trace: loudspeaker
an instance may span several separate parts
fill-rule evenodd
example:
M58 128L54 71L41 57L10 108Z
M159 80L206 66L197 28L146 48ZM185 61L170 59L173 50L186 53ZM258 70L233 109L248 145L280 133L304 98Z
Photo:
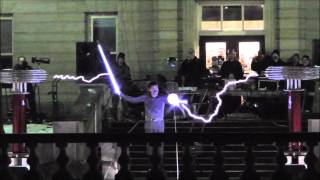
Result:
M5 69L12 69L12 56L0 56L0 70ZM2 88L11 88L12 86L12 84L1 84Z
M312 56L313 64L316 65L320 66L320 39L314 39L313 41Z
M12 67L12 56L0 56L0 69L11 69Z
M99 74L99 73L103 73L107 71L105 69L103 63L103 62L98 51L97 44L94 42L77 42L76 47L76 75L79 76L83 76L87 78L91 78Z

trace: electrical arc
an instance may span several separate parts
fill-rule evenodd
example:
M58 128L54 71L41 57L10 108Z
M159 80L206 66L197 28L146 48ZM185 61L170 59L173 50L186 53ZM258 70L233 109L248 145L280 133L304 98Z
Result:
M248 75L247 75L245 79L244 79L233 81L228 82L223 88L222 90L217 93L216 94L216 98L218 101L218 103L214 111L209 117L208 119L205 118L192 113L190 109L186 106L185 100L177 99L178 96L169 95L170 98L174 97L174 100L170 99L170 102L168 98L168 101L169 103L174 106L178 106L183 108L187 113L189 116L195 119L200 120L206 123L208 123L212 121L215 116L217 116L221 107L222 103L221 95L222 95L227 91L228 87L241 83L247 82L251 77L256 77L259 75L255 72L253 71Z
M87 83L91 83L95 80L103 76L107 76L110 74L108 73L101 73L96 76L90 79L85 79L85 77L84 76L80 76L66 75L55 75L54 74L53 79L70 80L80 80Z

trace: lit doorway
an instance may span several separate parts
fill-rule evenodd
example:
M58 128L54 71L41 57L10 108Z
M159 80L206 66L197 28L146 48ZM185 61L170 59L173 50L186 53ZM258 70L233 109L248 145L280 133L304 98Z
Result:
M205 44L206 52L207 52L206 55L205 60L206 58L206 67L207 69L211 67L212 67L212 57L217 57L221 56L224 60L226 57L226 42L208 42Z
M252 58L257 55L260 49L264 50L264 36L200 36L200 43L199 41L200 49L200 58L205 60L206 64L206 69L212 66L211 58L214 56L222 56L226 60L226 54L230 51L235 51L239 60L240 61L245 72L246 73L250 72L251 66Z
M249 73L251 70L251 64L253 57L257 56L260 49L260 42L256 41L257 42L239 42L239 60L242 66L245 73Z

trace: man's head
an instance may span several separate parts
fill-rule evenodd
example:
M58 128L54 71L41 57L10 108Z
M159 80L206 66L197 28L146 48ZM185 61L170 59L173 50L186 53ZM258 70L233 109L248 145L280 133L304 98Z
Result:
M272 55L272 59L277 62L279 59L279 55L277 53L273 53Z
M302 58L303 67L304 66L311 66L312 64L310 59L308 55L304 55Z
M148 86L148 92L150 96L154 98L158 96L159 92L159 87L157 82L153 81L149 83Z
M192 60L194 57L195 52L194 49L190 48L187 52L187 59Z
M265 54L265 52L264 51L260 49L258 52L258 56L259 56L263 57Z
M277 62L280 58L280 53L278 49L274 49L276 50L273 50L272 54L271 54L273 61Z
M117 60L116 61L119 66L122 66L125 62L125 54L121 52L120 52L117 57Z
M234 52L230 52L229 54L228 52L227 59L229 61L234 61L236 58L236 54Z
M292 57L292 60L294 64L298 64L300 61L300 54L298 53L294 53Z
M24 56L20 56L16 59L18 59L18 63L21 64L25 63L26 62L26 58Z

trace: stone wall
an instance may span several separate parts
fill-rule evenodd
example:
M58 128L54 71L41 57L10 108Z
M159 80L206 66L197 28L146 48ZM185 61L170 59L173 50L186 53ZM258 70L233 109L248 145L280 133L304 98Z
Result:
M320 39L319 17L320 5L318 0L310 0L306 1L296 0L281 0L278 7L279 15L279 25L278 29L280 33L279 32L279 37L281 56L286 59L290 57L293 53L297 52L302 55L306 54L311 57L312 53L312 39Z

